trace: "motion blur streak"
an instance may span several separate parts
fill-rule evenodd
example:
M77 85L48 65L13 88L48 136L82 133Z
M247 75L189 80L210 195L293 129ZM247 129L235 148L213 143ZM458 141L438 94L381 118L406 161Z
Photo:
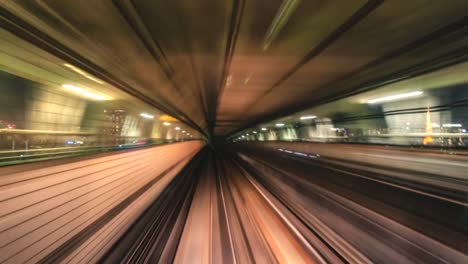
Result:
M165 216L157 213L145 214L139 221L147 224L137 223L134 229L130 229L127 233L103 260L111 264L117 259L124 259L127 264L139 260L158 261L170 259L177 263L274 263L278 262L307 263L311 262L326 263L325 260L340 261L332 252L317 239L315 235L255 179L232 158L221 158L210 151L205 150L194 176L199 179L194 191L189 188L185 195L179 193L181 204L188 198L192 199L191 205L178 214L186 216L185 225L177 219L178 215L170 222L174 231L166 230L167 234L158 234L154 232L166 226L165 222L158 222ZM180 243L174 247L173 242L166 245L168 236L180 236ZM173 200L158 201L160 213L164 213L165 203L179 203ZM120 249L130 246L132 250L125 252ZM313 245L311 240L319 243ZM164 253L169 251L171 255ZM158 239L153 236L162 237Z
M33 263L175 263L179 264L310 263L390 263L468 263L468 0L117 0L0 0L0 264Z
M45 257L54 261L59 260L55 255L64 255L76 259L85 256L90 258L106 249L119 233L126 229L149 203L159 195L177 173L202 146L201 142L188 142L110 155L102 155L91 158L75 158L64 164L54 161L41 164L31 164L0 169L0 203L2 209L0 213L1 229L0 262L12 263L36 262Z
M315 148L306 144L272 143L255 145L249 144L238 145L232 152L215 153L208 149L199 154L191 180L192 187L186 186L175 200L157 200L150 212L145 213L135 226L126 233L102 260L108 264L123 258L127 264L144 260L151 262L171 260L176 263L375 263L405 263L421 261L428 263L464 263L467 259L467 227L463 218L466 211L466 183L450 175L457 173L450 170L436 177L432 174L445 163L459 162L459 166L466 166L466 157L450 158L432 153L418 154L419 162L428 165L437 159L438 163L426 168L424 173L409 169L396 169L400 164L379 164L379 154L382 150L378 148L350 146L348 151L367 151L370 156L376 155L375 159L365 160L366 166L358 166L358 161L343 159L340 164L335 157L322 153L317 160L274 149L280 144L284 149ZM177 214L164 215L172 203L180 204L181 211ZM389 150L389 157L396 154L400 155L405 151L397 148ZM179 237L178 244L169 238ZM130 247L130 252L121 250ZM191 199L191 205L185 204Z

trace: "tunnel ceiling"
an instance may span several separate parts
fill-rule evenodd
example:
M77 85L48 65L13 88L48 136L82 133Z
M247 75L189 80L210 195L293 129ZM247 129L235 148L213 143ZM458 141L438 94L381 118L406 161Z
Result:
M96 76L109 84L125 91L205 132L213 132L218 135L225 135L252 124L396 81L413 77L466 59L468 27L466 0L437 1L429 0L396 1L332 0L301 1L297 0L259 0L255 1L233 0L205 0L201 1L183 0L160 1L132 0L68 1L2 1L0 11L3 28L51 54ZM31 58L29 63L36 63L45 57Z

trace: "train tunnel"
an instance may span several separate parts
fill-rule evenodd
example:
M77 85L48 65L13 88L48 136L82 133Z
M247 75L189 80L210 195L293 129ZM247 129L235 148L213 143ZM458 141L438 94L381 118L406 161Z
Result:
M0 0L0 263L392 263L468 263L468 2L464 0L435 1L429 0L105 0Z

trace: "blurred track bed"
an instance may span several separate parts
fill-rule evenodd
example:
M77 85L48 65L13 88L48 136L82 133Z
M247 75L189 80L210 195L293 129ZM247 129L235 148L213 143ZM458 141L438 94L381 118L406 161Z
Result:
M201 147L203 143L195 141L112 154L91 156L66 160L0 168L0 239L0 263L25 263L66 261L71 263L76 262L92 262L99 258L141 213L165 188L190 159Z
M466 263L466 228L463 224L464 205L427 195L418 191L387 183L383 178L378 181L358 175L355 167L346 172L338 164L328 163L317 156L312 160L307 156L267 148L238 146L239 153L224 153L207 150L200 156L191 172L178 190L172 189L165 200L157 200L138 222L100 261L106 263L124 262L129 263L342 263Z
M189 142L86 159L66 164L30 169L40 164L30 164L14 173L0 177L2 206L2 261L8 262L77 263L420 263L467 263L467 228L464 224L466 207L461 197L467 197L461 180L446 176L438 176L429 171L420 175L413 170L396 169L397 163L383 166L364 159L361 165L354 160L338 160L324 155L296 150L279 149L266 145L236 145L237 152L218 152L206 147L200 151L201 143ZM91 178L86 172L80 173L85 168L92 168ZM428 186L435 190L444 187L444 191L431 193ZM153 161L155 156L164 163L156 165ZM462 161L457 157L449 157L453 161ZM11 173L15 167L3 168ZM415 177L423 177L419 181L411 180ZM457 194L451 194L450 190L458 190Z
M259 185L250 175L227 159L214 158L213 162L216 166L208 166L202 172L199 183L177 252L174 263L302 263L315 262L321 258L304 238L303 236L275 204L276 200L272 197L268 197Z
M402 263L413 262L436 263L444 262L455 263L465 263L468 259L462 252L468 252L466 218L466 202L443 196L451 194L447 190L439 192L436 196L424 191L425 174L420 175L410 170L404 172L415 177L421 176L419 185L404 178L392 178L395 171L387 167L397 168L398 163L391 163L384 167L363 158L363 163L368 163L358 169L351 162L336 164L334 160L316 153L313 145L303 144L302 149L288 143L271 145L267 143L263 145L240 146L242 166L247 169L288 208L313 230L340 255L349 262L371 262ZM467 197L466 181L456 181L451 183L457 193L456 197ZM316 149L320 151L328 146L333 151L339 151L340 146L320 144ZM443 182L450 178L440 174L437 180ZM455 157L444 159L439 155L439 165ZM425 169L430 173L437 163L433 163ZM407 158L402 151L393 153L401 155L401 159ZM341 156L346 156L346 148L342 148ZM378 168L387 175L375 173ZM420 155L413 155L408 159L415 159ZM389 161L392 154L383 148L383 151L389 153ZM373 152L367 151L369 157ZM276 148L281 146L281 152Z
M177 195L164 201L158 199L138 221L100 261L104 263L141 263L145 262L158 263L290 263L339 263L343 261L331 250L287 209L246 171L242 169L229 158L222 158L210 151L206 151L201 158L202 162L198 165L195 174L185 180L185 187L177 190ZM177 215L167 212L168 208L181 212ZM193 193L192 188L193 180L198 179ZM188 209L187 202L191 200Z
M193 195L198 177L193 177L196 169L200 166L200 162L206 155L206 151L198 154L167 187L157 199L131 227L102 258L102 263L131 263L146 262L155 263L159 260L164 263L168 263L173 259L177 245Z

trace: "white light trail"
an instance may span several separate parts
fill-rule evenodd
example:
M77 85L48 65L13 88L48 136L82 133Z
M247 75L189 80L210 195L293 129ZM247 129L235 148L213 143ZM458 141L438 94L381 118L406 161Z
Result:
M104 82L94 77L82 70L70 64L66 63L64 64L62 64L66 67L87 78L95 82L100 84L104 84Z
M423 94L423 92L421 91L416 91L407 93L392 95L379 98L373 99L367 101L368 104L372 104L384 102L391 101L413 97L418 96Z
M308 116L304 116L300 117L300 120L304 120L315 119L316 117L317 116L310 115Z
M89 98L102 101L103 100L105 100L106 99L102 96L95 94L84 89L70 84L63 84L62 87L81 95L82 95Z
M459 128L463 127L462 126L462 124L444 124L441 126L448 128L454 127Z
M145 113L141 113L140 116L141 116L148 119L153 119L154 117L155 116Z

